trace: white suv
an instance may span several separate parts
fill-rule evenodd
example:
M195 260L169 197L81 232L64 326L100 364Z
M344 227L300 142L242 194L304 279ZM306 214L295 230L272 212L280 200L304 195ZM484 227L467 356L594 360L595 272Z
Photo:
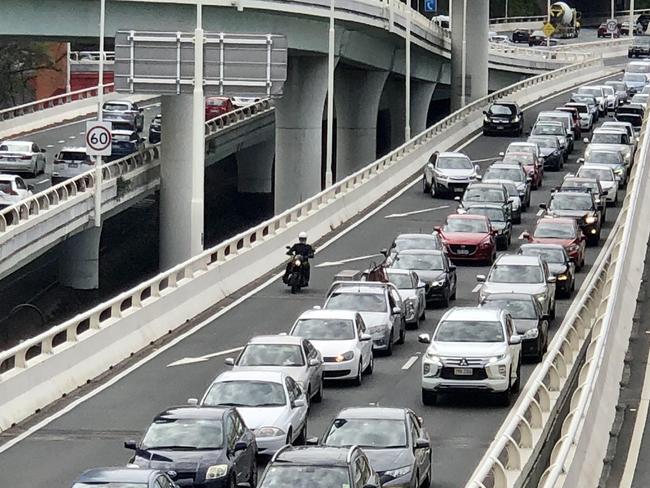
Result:
M435 330L433 337L428 334L421 334L418 338L419 342L429 344L422 361L422 400L425 405L435 405L441 392L469 390L479 390L496 394L503 405L509 405L511 394L518 392L520 387L521 351L522 336L516 334L511 315L502 309L489 309L473 307L455 307L444 314Z
M443 152L433 154L424 169L423 176L423 190L425 193L429 192L432 197L438 197L442 194L449 196L462 195L469 184L480 180L479 170L479 166L473 163L467 155L457 152Z
M94 168L94 160L88 155L85 147L64 147L59 153L55 155L52 168L52 181L54 183L75 177Z

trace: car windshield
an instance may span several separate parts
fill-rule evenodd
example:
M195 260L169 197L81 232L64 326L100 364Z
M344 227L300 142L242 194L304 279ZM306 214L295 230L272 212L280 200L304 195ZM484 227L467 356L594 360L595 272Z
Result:
M574 102L584 103L590 106L595 106L596 102L593 96L589 95L574 94L570 99Z
M268 467L259 488L348 488L352 485L349 476L348 471L346 467L340 467L316 465L309 465L281 464L277 463Z
M129 105L123 103L107 102L103 104L103 110L110 111L115 111L122 112L130 110L130 109Z
M396 269L421 270L443 270L443 262L441 254L398 254L397 258L393 265Z
M474 219L453 218L448 220L445 226L443 227L443 231L451 233L455 232L462 233L488 233L488 228L487 221L483 219L473 218Z
M475 207L471 207L467 212L471 215L483 215L489 218L493 222L505 222L506 219L503 210L499 208Z
M621 164L622 162L618 153L611 151L592 151L589 155L585 162L589 164Z
M563 249L548 248L536 247L527 247L522 250L521 254L529 256L539 256L543 258L547 263L565 263L565 255Z
M59 159L69 161L84 161L89 158L84 152L76 151L62 151L59 155Z
M379 419L375 418L363 419L356 418L348 419L339 418L334 420L329 430L322 443L329 446L345 447L355 445L365 448L403 448L407 447L407 441L406 428L404 420L390 419Z
M411 237L407 238L400 238L396 239L395 244L395 248L398 250L408 250L427 249L431 249L438 250L440 246L439 245L437 239L429 237Z
M605 93L607 95L614 95L615 93L614 88L610 86L603 86L602 89Z
M557 115L540 115L537 120L537 122L559 122L563 124L563 125L567 124L567 118L563 116Z
M640 72L629 71L624 74L623 79L624 82L626 82L645 83L647 81L647 77L643 74L639 74Z
M238 366L278 366L291 367L304 366L304 362L300 346L289 344L248 344L242 352L237 362Z
M148 483L144 482L140 483L130 482L101 482L93 481L88 483L78 482L73 485L72 488L148 488Z
M383 294L361 293L333 293L326 303L325 309L336 310L353 310L361 312L386 312L387 308L385 299Z
M9 141L5 141L0 144L0 151L9 152L32 152L32 147L31 143L19 142Z
M494 104L489 108L488 112L494 115L505 115L509 116L513 114L514 112L513 107L512 107L508 105Z
M484 179L501 179L520 182L524 180L524 174L521 169L517 168L496 168L492 167L488 168L484 175Z
M577 176L585 178L592 178L597 179L601 181L613 181L615 177L614 177L612 172L604 169L602 170L595 168L583 168L585 167L579 169Z
M600 88L594 87L583 87L579 88L578 93L591 95L595 97L602 97L602 91Z
M300 319L296 324L291 334L294 336L299 336L313 341L332 340L353 340L355 337L353 320L339 319Z
M577 193L559 192L554 194L550 202L550 210L592 210L592 200L590 195L586 193Z
M463 157L438 157L436 164L436 168L441 169L465 169L469 170L473 169L473 165L471 161L467 158Z
M395 285L399 289L412 289L416 286L414 283L412 278L410 274L396 273L388 271L388 275L389 281Z
M448 320L440 323L436 331L434 341L439 342L477 342L496 343L504 341L503 325L499 322L485 321L468 321Z
M557 149L558 145L557 139L549 137L541 137L539 138L530 138L529 141L538 144L538 146L546 148L550 148Z
M637 94L632 97L632 98L630 102L632 103L647 104L649 95L645 94Z
M489 282L498 283L543 283L543 278L541 268L536 265L516 265L498 264L493 267L489 274L488 279Z
M532 149L531 147L531 152L525 152L527 153L519 152L512 152L505 155L503 159L503 163L507 163L528 165L532 165L534 161L533 156Z
M531 300L511 299L500 299L488 299L484 306L491 308L503 309L509 312L513 319L537 319L537 315L535 307Z
M469 187L466 191L463 197L463 200L469 202L503 202L504 198L503 191L497 188L483 188Z
M577 109L579 113L589 113L589 109L587 105L585 104L573 104L568 106L575 108Z
M206 100L206 106L221 107L225 105L226 105L227 99L215 98L210 98Z
M624 144L626 143L624 139L625 134L619 133L601 133L597 132L592 135L591 143L610 144Z
M12 185L11 181L4 180L0 180L0 192L7 193L8 193L13 190L12 189Z
M147 431L142 442L142 449L161 449L165 447L171 448L204 449L218 449L222 447L223 441L222 422L219 420L197 419L166 419L154 421Z
M575 228L569 224L549 222L543 222L538 224L534 233L534 237L539 238L575 239Z
M506 151L506 155L515 154L519 157L522 157L522 153L530 154L532 160L532 155L536 154L537 150L534 146L526 144L510 144Z
M538 124L533 127L531 134L534 135L564 135L564 127L558 124Z
M219 381L212 384L202 402L203 406L215 406L222 405L246 407L281 406L286 405L286 399L284 390L282 384L272 382L237 380L231 381Z
M641 74L650 72L650 65L646 65L645 63L633 63L635 64L629 63L626 68L623 80L626 81L626 77L628 73ZM642 81L638 79L634 81ZM645 82L645 76L643 80Z

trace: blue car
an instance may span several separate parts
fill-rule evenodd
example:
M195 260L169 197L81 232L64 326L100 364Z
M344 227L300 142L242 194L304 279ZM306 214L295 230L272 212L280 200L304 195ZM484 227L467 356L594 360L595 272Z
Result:
M112 137L111 154L108 158L109 161L116 160L130 155L137 152L144 150L144 140L136 131L130 130L120 130L112 130Z
M142 469L122 467L105 467L90 469L81 474L77 480L73 483L72 488L121 488L127 486L130 488L179 488L164 471L149 469Z

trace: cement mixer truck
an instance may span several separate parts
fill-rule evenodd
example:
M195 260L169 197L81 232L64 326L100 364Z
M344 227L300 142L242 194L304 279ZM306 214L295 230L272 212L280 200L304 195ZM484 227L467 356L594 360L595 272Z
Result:
M568 3L562 2L554 2L550 8L550 22L556 29L552 36L562 38L577 38L580 30L580 13L574 8L569 7Z

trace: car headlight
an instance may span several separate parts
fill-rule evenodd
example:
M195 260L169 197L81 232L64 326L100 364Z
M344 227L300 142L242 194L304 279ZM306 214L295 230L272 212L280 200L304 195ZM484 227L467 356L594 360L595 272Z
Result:
M427 360L434 363L441 364L441 358L437 354L427 351L425 354L425 360Z
M585 223L588 224L592 224L596 222L597 220L598 219L594 216L589 216L585 218Z
M560 281L564 281L568 280L568 275L564 273L558 275L557 280Z
M445 280L443 279L439 280L430 282L430 286L433 287L439 287L444 285L445 284Z
M228 469L228 464L220 464L218 465L213 465L208 468L206 474L206 480L218 479L223 477L227 475Z
M486 115L484 115L484 122L490 122L490 120L488 116Z
M406 466L390 470L384 472L384 476L394 478L398 478L407 475L411 470L411 466L409 465L410 466Z
M342 362L352 360L354 357L354 352L352 351L348 351L344 353L337 355L336 360L336 362Z
M272 437L283 436L287 434L281 429L276 427L269 426L259 428L255 432L256 437Z
M440 180L445 181L449 179L447 176L441 173L436 171L434 174L435 178L438 180Z
M488 240L481 242L479 246L480 248L485 249L492 247L492 245Z
M495 356L489 358L488 360L488 364L492 364L497 363L506 359L507 358L507 354L503 354Z
M516 116L515 116L512 122L515 123L519 122L520 121L520 117L518 115Z
M571 252L575 252L579 250L580 248L580 246L576 244L570 244L572 245L568 246L568 251Z
M544 303L546 299L546 293L538 293L540 294L535 294L536 299L541 303Z
M387 327L383 324L379 325L378 325L367 327L367 332L370 334L379 333L377 332L382 332Z
M300 260L295 260L294 263L295 266L301 266L301 264L302 264Z
M566 137L562 136L559 137L559 138L561 145L566 145L567 139L566 141Z
M537 328L533 328L528 330L524 333L524 339L533 339L537 338L539 334L539 330Z

